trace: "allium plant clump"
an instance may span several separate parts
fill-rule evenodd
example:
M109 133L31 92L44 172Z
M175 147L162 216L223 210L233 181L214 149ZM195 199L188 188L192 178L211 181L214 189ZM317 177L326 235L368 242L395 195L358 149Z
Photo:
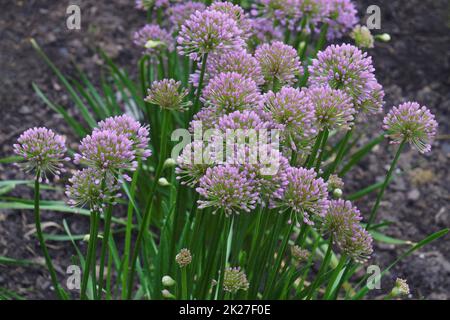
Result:
M70 164L64 138L47 128L33 128L24 132L13 147L22 168L34 174L34 208L37 233L55 291L59 298L104 299L362 299L368 294L366 267L373 262L374 243L382 237L387 224L377 219L379 205L394 175L401 152L410 144L421 153L429 152L437 131L437 124L431 111L415 102L406 102L389 110L379 127L385 133L362 146L357 142L361 134L372 135L363 125L368 116L384 112L384 92L376 77L369 48L376 44L362 27L355 27L359 21L354 3L349 0L262 0L249 2L145 1L136 1L136 7L147 12L148 23L135 33L133 40L142 50L136 77L131 77L105 55L105 64L111 74L103 80L101 92L84 77L84 84L74 88L64 81L83 119L69 117L63 108L57 108L80 141ZM82 269L80 292L69 292L58 280L42 231L40 217L40 186L53 175L66 182L66 207L59 202L53 209L90 215L89 234L74 238L68 225L65 231L79 253L77 262ZM396 152L385 178L373 185L365 185L356 193L348 194L344 181L348 172L385 138L395 145ZM399 297L410 291L407 282L399 278L395 287L383 293L386 299ZM446 233L447 228L430 236L411 247L395 263ZM360 211L353 202L373 192L377 196L369 212ZM339 39L351 33L358 46L339 43ZM37 44L33 47L50 62ZM49 199L45 206L53 208Z

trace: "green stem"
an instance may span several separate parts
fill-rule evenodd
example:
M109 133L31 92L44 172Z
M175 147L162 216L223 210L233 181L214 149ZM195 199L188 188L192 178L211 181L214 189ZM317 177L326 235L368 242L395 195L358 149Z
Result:
M57 278L55 269L52 263L44 238L42 231L40 213L40 181L39 183L40 175L39 169L36 175L34 189L34 210L35 220L36 232L41 248L43 252L47 268L49 271L52 283L59 298L64 300L64 296L59 286Z
M319 173L320 168L324 153L328 138L329 134L329 132L327 128L325 128L323 132L322 140L321 142L320 151L315 168L316 172Z
M309 169L313 167L317 154L318 151L321 145L322 140L323 136L323 131L320 131L317 136L316 139L315 143L311 152L307 159L305 166Z
M97 212L91 209L90 220L90 232L88 244L87 255L85 262L84 271L82 276L81 291L81 299L83 300L87 299L86 291L93 259L94 251L94 245L95 239L94 239L96 231L96 218Z
M182 297L181 295L182 300L188 300L188 296L187 279L187 266L181 268L181 273L182 281L181 285L182 289Z
M315 292L317 287L319 286L323 276L327 270L331 258L332 252L332 248L333 240L331 235L328 242L327 252L326 250L326 252L322 263L316 276L314 281L309 288L307 298L305 299L311 299Z
M329 177L329 176L334 173L339 166L344 156L347 144L351 137L353 133L353 126L352 129L347 131L346 134L340 144L336 157L331 166L327 171L324 177L327 181Z
M383 196L386 188L396 167L398 161L401 153L407 141L403 140L400 144L394 158L392 162L389 170L386 176L383 184L378 194L375 204L372 209L371 212L366 229L369 230L371 225L375 220L376 218L376 214Z
M98 299L102 300L102 295L104 279L103 280L104 274L104 269L106 253L108 248L110 234L112 215L112 204L109 204L106 213L104 231L103 235L101 252L100 261L99 279L98 290Z
M192 109L191 116L197 112L199 107L200 98L203 86L205 72L206 72L207 61L208 57L208 53L205 53L202 60L202 64L199 81L197 89L196 95Z

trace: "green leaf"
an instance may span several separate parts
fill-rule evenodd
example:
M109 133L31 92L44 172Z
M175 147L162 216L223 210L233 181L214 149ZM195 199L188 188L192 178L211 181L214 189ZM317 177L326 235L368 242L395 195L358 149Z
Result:
M352 167L358 163L370 152L371 152L374 147L379 144L384 140L384 134L382 134L372 140L356 152L351 156L349 161L340 172L338 176L344 176Z
M40 264L34 261L23 259L17 259L11 258L4 256L0 256L0 265L10 265L23 266L36 265L40 265Z

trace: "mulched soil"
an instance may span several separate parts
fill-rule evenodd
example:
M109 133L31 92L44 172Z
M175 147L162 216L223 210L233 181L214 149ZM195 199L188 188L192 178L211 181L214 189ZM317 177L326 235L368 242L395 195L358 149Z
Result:
M373 56L378 78L386 90L386 108L407 100L415 100L430 107L439 121L439 137L429 155L421 155L408 148L401 157L395 181L391 185L379 209L379 219L393 221L387 232L391 236L418 242L431 233L450 226L449 203L450 157L449 122L450 98L450 26L448 22L448 0L374 1L357 1L361 13L372 3L381 7L382 31L392 35L392 42L378 45L368 53ZM95 46L101 46L120 64L132 72L140 53L130 40L132 32L146 21L144 15L134 10L130 0L99 1L87 0L72 2L81 4L82 30L72 32L66 28L66 2L29 0L0 3L0 62L1 78L0 157L12 155L11 145L22 131L32 126L46 126L67 135L69 143L77 143L62 118L47 108L34 93L30 83L36 82L48 96L67 108L77 117L71 101L55 77L30 46L29 39L34 38L65 74L74 74L73 61L98 82L101 60L95 50ZM10 289L30 299L55 298L33 231L32 211L18 211L0 210L0 255L36 261L37 265L22 267L0 266L0 287ZM401 262L382 283L382 290L370 293L375 297L391 288L396 276L408 279L412 298L439 299L450 299L450 249L447 236ZM346 178L345 192L351 192L382 179L396 149L385 142ZM61 233L62 217L66 218L73 234L87 233L87 221L76 216L43 212L43 221L56 223L46 225L46 232ZM51 250L61 280L65 279L73 248L65 242L50 242ZM398 246L378 245L371 263L385 267L407 248ZM28 178L10 165L0 164L0 180ZM368 135L361 138L361 144L380 132L381 117L368 122ZM357 203L363 213L368 213L374 197L366 197ZM18 187L11 195L31 198L31 189ZM50 199L61 199L62 193L44 192L43 197Z

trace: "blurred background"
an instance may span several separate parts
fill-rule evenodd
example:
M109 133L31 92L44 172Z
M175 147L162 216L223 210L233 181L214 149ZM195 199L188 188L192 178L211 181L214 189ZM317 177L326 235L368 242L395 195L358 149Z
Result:
M69 145L76 146L77 140L62 118L46 106L32 90L33 81L54 101L68 109L71 115L77 118L77 111L56 77L31 47L29 39L33 37L65 75L76 75L74 64L88 74L94 83L99 83L103 63L95 49L99 45L121 66L134 75L141 50L132 44L132 33L145 23L145 14L134 9L134 0L84 1L12 1L0 0L0 159L12 155L12 145L23 130L35 126L46 126L66 136ZM373 57L377 77L386 90L385 110L407 100L415 100L431 109L439 123L439 135L430 154L424 156L408 149L402 155L396 177L381 204L378 217L392 222L386 233L396 238L419 241L431 233L450 226L450 133L449 129L450 95L450 6L448 0L370 1L355 1L362 19L368 6L374 4L381 8L381 29L374 33L389 33L393 39L388 43L378 43L369 52ZM42 299L54 297L34 233L32 211L16 210L5 210L0 207L0 255L29 261L20 266L0 262L0 287L12 290L27 298ZM397 265L383 281L381 291L375 290L370 294L374 297L390 290L396 277L407 278L411 290L411 298L450 299L450 237L448 236L414 254ZM345 192L352 192L382 179L392 158L394 149L383 143L345 179ZM46 233L62 233L62 218L66 219L73 233L81 234L87 231L88 220L78 215L47 212L43 213ZM49 246L61 279L65 277L73 249L68 241L50 241ZM371 263L385 267L407 248L378 243ZM78 4L81 9L81 30L68 30L66 26L66 7L71 4ZM0 180L29 178L12 165L0 162ZM367 136L360 138L363 142L381 133L381 115L368 120ZM32 189L20 186L8 195L32 198ZM356 203L363 214L367 213L374 199L369 196ZM63 199L62 192L44 192L44 198Z

